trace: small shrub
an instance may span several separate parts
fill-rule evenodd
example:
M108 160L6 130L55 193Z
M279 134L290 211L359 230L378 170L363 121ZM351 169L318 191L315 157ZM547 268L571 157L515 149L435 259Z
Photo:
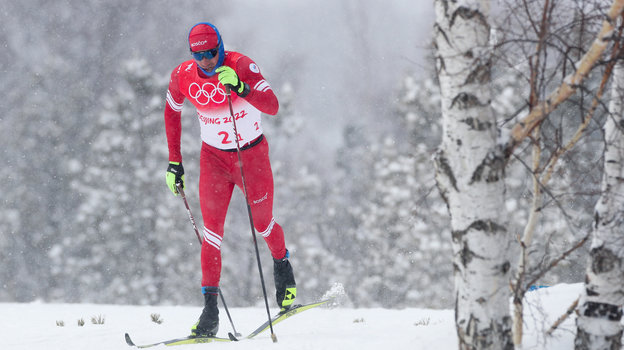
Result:
M92 316L91 319L92 324L101 325L103 325L105 322L105 318L101 315L97 315L99 316Z
M152 322L159 324L161 324L165 321L161 318L160 314L154 313L153 314L152 312L151 317Z
M426 326L430 324L430 318L428 317L426 318L424 318L418 321L413 325L417 326Z

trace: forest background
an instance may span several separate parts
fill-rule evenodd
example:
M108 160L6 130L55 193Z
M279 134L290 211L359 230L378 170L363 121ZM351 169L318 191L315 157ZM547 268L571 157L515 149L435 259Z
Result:
M432 158L441 139L440 103L431 46L434 15L431 1L322 1L303 3L292 1L185 1L176 5L167 1L133 2L114 0L103 3L26 1L0 3L2 20L0 144L5 175L0 184L0 301L89 302L127 304L200 304L199 248L181 199L171 195L163 181L168 159L162 112L169 74L176 65L189 58L186 38L191 25L206 20L219 27L227 50L241 51L256 61L282 103L277 117L264 116L263 125L269 140L276 185L275 216L285 230L302 299L313 300L336 283L342 283L352 306L451 308L453 303L451 235L447 210L435 186ZM546 261L589 232L592 209L599 195L602 142L599 126L605 118L598 112L595 124L572 151L563 156L556 187L544 208L532 257ZM229 210L223 247L222 292L233 306L260 305L262 295L243 197L238 191ZM183 116L183 152L189 202L198 223L202 223L197 195L199 133L193 107L187 103ZM520 235L527 219L531 180L520 155L507 171L507 202L510 224ZM524 82L510 71L495 72L495 110L511 118L523 104ZM544 277L540 284L583 281L586 252L582 248ZM563 116L576 114L573 104L545 126L564 127ZM272 275L268 249L259 241L266 276Z

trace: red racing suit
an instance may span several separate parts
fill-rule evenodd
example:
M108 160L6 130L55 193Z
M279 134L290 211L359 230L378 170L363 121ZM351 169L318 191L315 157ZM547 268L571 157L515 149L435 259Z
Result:
M186 98L195 106L201 131L202 146L200 160L199 195L204 226L201 253L202 287L218 287L221 273L221 244L224 234L224 225L227 211L235 184L242 189L242 182L236 150L236 136L240 146L248 200L252 213L254 227L264 238L274 258L279 259L286 255L283 229L273 219L273 177L268 154L268 144L262 133L261 113L275 115L279 107L277 98L255 63L248 57L234 51L226 51L223 64L234 69L242 82L247 83L251 91L243 98L232 92L231 97L238 135L235 134L224 86L220 84L216 74L210 77L201 72L194 60L185 61L173 70L167 94L165 110L165 122L170 162L181 162L181 109Z

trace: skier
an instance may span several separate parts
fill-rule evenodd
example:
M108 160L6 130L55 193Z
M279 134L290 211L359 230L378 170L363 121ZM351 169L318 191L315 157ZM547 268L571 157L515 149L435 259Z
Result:
M261 113L275 115L279 109L278 101L269 84L262 75L259 68L249 57L237 52L224 50L224 44L218 29L210 23L202 22L191 27L188 38L192 59L181 63L172 71L165 106L165 123L169 154L169 164L166 174L167 185L174 194L178 195L177 183L185 189L181 150L181 111L185 97L195 106L200 127L202 143L200 159L199 195L204 226L201 251L202 289L205 305L197 323L191 328L192 336L216 336L219 324L217 300L221 270L221 257L220 248L224 232L224 224L234 185L242 189L242 183L237 154L236 136L239 143L244 170L246 187L255 229L264 237L274 261L274 275L277 303L283 313L291 306L296 295L296 285L282 228L273 218L273 177L268 154L268 145L261 128ZM238 134L235 135L227 98L225 86L229 86L232 92L231 98Z

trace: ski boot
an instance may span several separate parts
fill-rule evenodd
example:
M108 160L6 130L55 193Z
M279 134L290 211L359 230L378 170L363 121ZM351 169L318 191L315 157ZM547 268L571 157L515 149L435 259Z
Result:
M219 325L219 316L218 318L219 311L217 305L217 299L219 291L218 287L203 287L202 291L204 295L205 305L198 321L191 329L191 337L215 337L218 331Z
M279 313L284 313L289 310L292 306L296 297L297 289L292 267L288 259L289 257L289 252L287 251L285 256L281 259L274 259L274 278L276 290L276 295L277 305L281 308Z

